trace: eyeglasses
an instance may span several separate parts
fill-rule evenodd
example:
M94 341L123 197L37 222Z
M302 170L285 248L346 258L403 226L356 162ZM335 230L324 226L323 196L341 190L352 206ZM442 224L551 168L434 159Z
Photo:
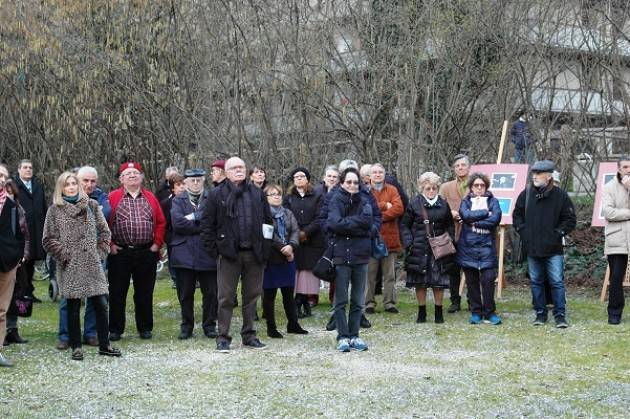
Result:
M304 175L294 175L293 178L295 179L299 179L306 178L306 176Z
M347 180L343 182L345 183L343 184L352 185L359 185L359 182L357 181Z
M190 177L192 178L188 178L190 182L197 183L202 183L206 180L204 178L200 177Z
M426 190L438 190L438 187L436 186L427 186L422 189Z
M276 192L272 192L274 193L270 193L265 196L269 197L281 197L281 194Z
M475 183L471 186L474 188L484 188L487 186L483 183Z

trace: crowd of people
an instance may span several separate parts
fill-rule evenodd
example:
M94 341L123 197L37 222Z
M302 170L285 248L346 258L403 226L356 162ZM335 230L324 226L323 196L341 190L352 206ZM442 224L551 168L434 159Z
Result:
M98 187L98 171L89 165L59 175L49 206L43 188L33 175L33 165L28 159L20 162L12 179L7 166L0 163L0 344L26 344L19 332L14 305L17 295L37 301L32 284L35 262L49 254L61 296L57 350L71 349L72 360L84 359L82 344L97 346L100 356L121 356L121 351L111 345L125 336L127 294L132 283L135 324L140 339L153 338L153 295L156 278L156 264L164 247L168 253L170 271L181 309L180 340L193 338L195 325L194 302L196 288L201 291L203 335L216 340L217 352L230 352L232 338L230 329L234 308L240 304L242 313L241 341L244 348L265 349L256 332L257 302L262 296L262 312L268 338L282 339L274 301L280 289L288 334L309 334L299 323L319 301L320 279L313 271L323 256L333 261L335 274L328 293L334 311L325 329L337 331L336 349L342 352L368 350L368 345L360 336L360 329L370 327L367 315L380 311L377 290L382 283L382 311L391 315L399 313L395 288L397 260L403 259L406 286L415 290L418 306L416 323L427 322L427 289L432 289L434 323L444 323L444 289L450 289L450 314L461 310L460 277L465 277L470 324L502 324L493 296L498 266L496 230L502 220L501 206L490 190L490 179L483 173L470 173L471 162L461 153L452 159L453 179L445 184L435 172L422 172L417 181L417 193L410 199L398 181L380 163L360 165L351 159L326 168L319 183L306 167L296 167L282 183L271 183L263 166L248 167L239 156L213 162L210 167L211 185L206 185L206 170L192 167L180 174L176 167L168 167L165 181L155 193L144 187L143 167L137 162L123 162L118 171L120 186L107 194ZM568 328L565 297L563 240L576 226L576 213L569 195L553 182L554 163L545 159L531 164L531 182L519 195L512 216L526 252L535 314L534 326L546 324L548 302L552 303L556 328ZM619 325L624 305L623 283L630 249L630 156L619 159L617 177L603 190L603 213L607 221L605 250L611 270L608 323ZM86 303L82 334L80 312L83 299ZM0 366L13 365L0 351ZM545 299L545 284L551 289L551 302Z

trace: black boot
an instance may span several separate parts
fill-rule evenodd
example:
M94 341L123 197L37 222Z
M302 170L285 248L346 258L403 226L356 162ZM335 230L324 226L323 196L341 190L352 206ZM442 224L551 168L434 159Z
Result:
M328 331L332 331L336 329L336 322L334 314L332 314L326 326L326 330Z
M363 328L371 328L372 326L370 322L365 315L366 314L362 314L360 321L360 327Z
M303 299L304 317L310 317L312 316L312 312L311 307L307 299L305 298Z
M287 326L287 333L294 334L308 334L308 331L304 330L297 322L295 323L289 323Z
M435 323L444 323L443 313L442 306L440 305L435 305Z
M275 320L275 314L272 310L271 312L265 312L265 316L267 328L267 333L268 337L273 338L283 338L283 336L277 329L276 323Z
M461 310L461 297L452 297L451 300L451 304L448 309L448 313L455 313Z
M426 305L420 305L418 308L418 312L417 316L416 323L425 323L426 321L427 313L426 309Z
M28 340L24 339L19 335L17 327L13 329L8 329L6 335L5 340L9 345L10 343L23 344L28 343Z

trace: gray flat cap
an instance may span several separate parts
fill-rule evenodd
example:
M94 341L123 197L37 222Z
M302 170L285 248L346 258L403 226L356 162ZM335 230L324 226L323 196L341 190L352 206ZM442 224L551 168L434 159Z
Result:
M206 174L205 170L201 169L194 168L192 169L188 169L184 172L184 176L185 178L194 177L201 177L206 175Z
M549 160L539 160L541 161L536 161L531 168L532 173L533 172L546 172L553 173L555 169L555 166L553 162Z

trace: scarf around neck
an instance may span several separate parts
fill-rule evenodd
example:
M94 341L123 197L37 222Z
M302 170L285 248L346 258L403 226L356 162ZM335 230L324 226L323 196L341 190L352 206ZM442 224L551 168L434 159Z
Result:
M434 206L437 202L439 198L439 195L436 195L433 199L429 199L428 197L423 194L422 195L430 208L431 207Z
M286 227L286 212L285 208L281 205L276 207L270 205L271 212L272 216L276 221L277 225L278 235L283 243L286 243L286 238L287 234Z
M240 185L237 185L232 182L227 180L225 184L228 189L229 193L225 203L226 207L226 212L227 216L231 218L235 218L238 216L237 203L238 199L242 196L247 186L246 182L244 182Z
M68 196L62 195L63 200L71 204L76 204L79 200L79 194L77 193L76 195L72 196Z

